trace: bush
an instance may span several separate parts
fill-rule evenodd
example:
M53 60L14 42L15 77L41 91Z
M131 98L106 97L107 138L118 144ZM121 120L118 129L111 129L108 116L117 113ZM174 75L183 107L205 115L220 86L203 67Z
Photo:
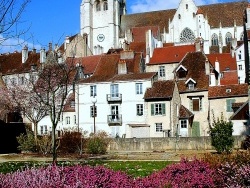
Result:
M83 145L84 141L80 139L82 139L82 134L81 132L66 130L61 137L60 140L59 152L66 153L74 153L78 152L83 149Z
M88 153L91 154L105 154L107 150L108 146L110 142L110 138L108 136L106 132L98 132L97 134L93 134L87 139L86 148Z
M37 137L37 141L38 151L43 154L48 154L52 152L52 139L51 135L42 135L44 136L39 136Z
M19 145L18 148L20 151L27 152L35 152L37 149L35 144L35 140L33 132L29 129L26 129L26 134L22 133L23 134L19 134L21 135L17 137L17 141Z
M211 138L211 145L214 146L215 150L220 153L225 152L229 153L232 150L234 142L234 139L232 135L233 131L233 125L231 121L228 122L224 120L223 114L222 114L220 119L218 118L216 122L215 119L214 119L212 127L210 128Z

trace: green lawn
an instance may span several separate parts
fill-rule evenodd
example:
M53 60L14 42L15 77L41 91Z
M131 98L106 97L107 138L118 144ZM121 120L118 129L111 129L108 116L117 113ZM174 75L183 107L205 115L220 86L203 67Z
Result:
M136 177L143 177L151 174L156 171L158 171L162 169L168 165L172 163L173 162L165 161L116 161L94 160L89 160L91 161L81 162L58 162L59 167L60 166L77 165L75 164L82 165L88 165L93 166L102 165L108 168L112 169L116 171L119 170L123 171L129 175ZM38 168L44 166L50 165L52 163L48 162L3 162L5 163L0 163L0 173L7 173L14 172L18 170L23 170L29 168Z

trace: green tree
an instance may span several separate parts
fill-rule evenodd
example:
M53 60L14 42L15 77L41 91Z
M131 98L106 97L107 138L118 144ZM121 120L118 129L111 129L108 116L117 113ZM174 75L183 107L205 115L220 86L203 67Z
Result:
M226 121L224 118L223 114L221 114L221 117L216 120L214 118L212 126L210 128L211 140L211 144L216 150L216 151L220 153L225 152L229 153L232 149L234 144L234 139L232 135L233 131L233 123L230 121Z

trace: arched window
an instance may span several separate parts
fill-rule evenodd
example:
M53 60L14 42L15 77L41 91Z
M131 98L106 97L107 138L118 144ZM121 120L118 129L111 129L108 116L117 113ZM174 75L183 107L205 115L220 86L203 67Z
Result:
M185 28L181 33L180 38L180 42L194 42L195 40L195 36L192 30L188 28Z
M227 44L229 44L232 40L232 34L229 32L227 32L225 38L226 45Z
M241 41L245 40L244 39L244 33L242 31L240 38Z
M103 11L108 10L108 5L107 1L104 1L103 6L103 10L105 10Z
M100 3L101 2L96 2L96 11L100 11L101 10Z
M218 46L218 35L214 33L211 38L212 47L213 46Z

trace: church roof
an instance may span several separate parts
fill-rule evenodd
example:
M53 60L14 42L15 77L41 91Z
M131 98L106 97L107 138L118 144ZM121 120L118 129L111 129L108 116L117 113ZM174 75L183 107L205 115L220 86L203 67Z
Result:
M222 27L234 27L234 20L238 26L243 26L243 17L245 9L248 5L248 1L241 1L239 2L222 3L199 6L197 6L203 13L208 18L208 22L211 28L219 28L221 21ZM123 15L121 19L121 25L122 35L124 35L125 31L133 27L158 26L160 27L160 32L164 32L163 31L165 27L167 33L168 29L169 20L172 20L176 12L176 9L170 9L168 10L156 11L150 12L133 14Z
M146 26L142 27L134 27L130 30L132 30L133 37L133 41L138 42L146 42L146 37L145 33L149 30L152 30L152 33L155 38L157 38L159 33L159 27L157 26Z

